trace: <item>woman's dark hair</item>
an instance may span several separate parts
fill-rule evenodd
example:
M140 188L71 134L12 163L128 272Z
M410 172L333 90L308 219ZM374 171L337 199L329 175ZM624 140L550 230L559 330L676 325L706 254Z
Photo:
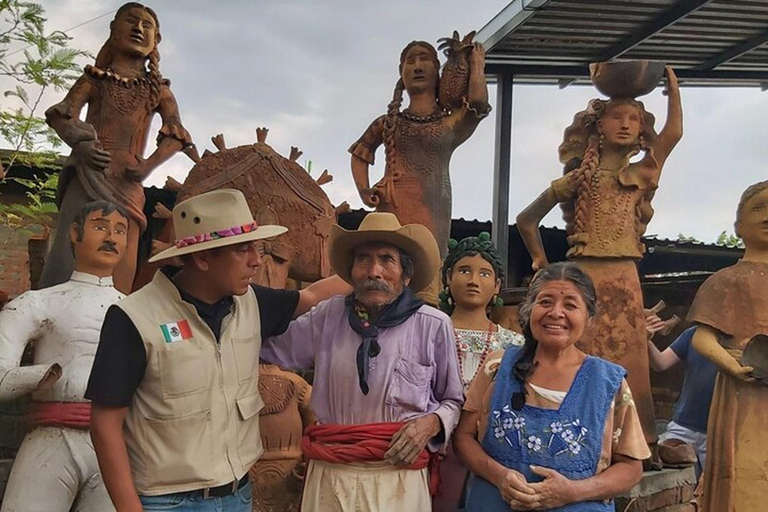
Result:
M448 279L456 263L463 258L479 255L493 267L496 279L503 280L505 274L502 259L491 239L490 233L482 232L476 237L467 237L458 242L454 239L450 239L448 243L449 250L444 261L441 273L444 288L439 295L439 306L441 310L450 315L455 307L448 285Z
M522 355L515 364L513 369L514 375L519 381L523 387L526 380L533 372L535 366L533 361L538 343L533 336L530 324L530 317L532 308L543 285L556 281L567 281L573 284L580 292L587 308L588 317L593 317L597 311L597 304L595 287L590 277L573 262L559 262L549 265L538 273L530 284L526 298L520 305L518 317L525 340Z

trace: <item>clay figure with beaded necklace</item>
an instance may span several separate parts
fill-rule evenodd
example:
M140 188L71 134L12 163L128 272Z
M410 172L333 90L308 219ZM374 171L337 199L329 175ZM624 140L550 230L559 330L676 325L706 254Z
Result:
M441 309L450 315L453 325L460 372L465 391L489 353L506 347L511 344L521 345L525 342L523 336L496 324L489 319L488 314L490 308L502 305L499 293L504 274L502 260L492 241L489 233L483 232L476 237L467 237L458 242L452 238L448 243L449 250L442 267L441 274L443 288L439 295ZM460 506L468 471L450 448L441 464L441 472L444 484L433 501L433 510L457 510Z
M110 36L99 52L93 65L89 65L61 102L46 110L46 121L73 150L61 174L57 199L59 210L58 229L41 278L42 287L55 285L68 279L74 265L66 229L76 212L87 202L94 200L107 200L122 206L129 214L128 243L125 256L114 272L115 287L126 294L131 291L137 265L139 236L148 225L143 210L145 200L142 182L154 170L182 149L193 159L198 158L189 134L182 126L176 101L170 89L170 82L162 77L159 66L160 57L158 46L161 40L158 17L153 10L141 4L132 2L120 7L110 25ZM159 114L162 122L157 139L157 149L145 159L144 154L154 114ZM80 121L80 112L88 105L85 121Z
M441 309L450 315L453 323L456 340L456 346L463 382L466 388L473 378L478 368L489 352L503 348L510 344L523 344L523 336L493 323L488 317L488 308L502 305L499 293L504 273L501 259L488 233L484 232L477 237L468 237L458 242L452 238L449 242L449 251L442 268L442 279L444 287L439 296Z

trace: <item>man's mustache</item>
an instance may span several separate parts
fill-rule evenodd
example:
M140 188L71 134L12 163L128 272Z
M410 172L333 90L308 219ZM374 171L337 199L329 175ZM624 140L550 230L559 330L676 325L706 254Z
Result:
M113 252L111 253L119 254L119 251L117 249L116 244L112 242L106 241L99 247L98 251Z
M372 279L367 279L356 287L358 291L380 291L391 292L392 289L386 282L378 280Z

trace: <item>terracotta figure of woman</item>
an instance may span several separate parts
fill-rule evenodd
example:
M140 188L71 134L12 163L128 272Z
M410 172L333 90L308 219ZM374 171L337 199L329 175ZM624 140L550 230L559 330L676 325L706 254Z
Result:
M94 65L89 65L62 101L46 111L47 122L73 150L61 174L57 199L59 210L56 235L41 278L41 287L51 286L68 280L74 267L67 229L76 213L85 203L95 200L107 200L122 206L130 214L127 251L114 273L115 287L125 293L130 293L136 268L139 236L148 224L142 209L145 201L142 182L152 171L179 151L192 145L190 135L182 126L176 101L170 89L170 82L160 74L158 45L161 39L158 18L153 10L138 3L128 3L119 8L110 26L110 37L99 52ZM157 148L147 159L143 158L152 119L156 113L161 115L162 123L157 139ZM79 120L80 112L88 104L85 122Z
M563 209L570 248L566 256L575 260L594 282L598 298L598 311L587 333L579 343L579 348L586 352L619 364L629 371L627 379L635 400L647 442L654 443L656 439L642 296L636 262L642 258L645 248L640 239L654 214L650 203L657 188L663 165L682 135L682 112L677 79L671 68L666 67L668 108L666 124L657 136L653 129L654 116L645 111L642 103L633 99L592 100L585 111L577 113L571 126L566 129L564 139L559 149L560 159L565 166L565 175L556 180L516 218L518 229L532 257L534 271L548 266L538 227L541 220L558 202ZM630 158L641 152L645 153L639 161L630 164Z
M768 422L768 299L768 180L751 186L743 193L737 210L736 233L745 243L744 257L734 265L718 271L702 284L689 312L688 319L697 325L692 342L694 348L718 366L720 371L716 380L707 429L707 457L704 472L704 492L701 502L703 512L756 512L765 510L766 492L768 488L768 433L765 429ZM748 359L748 352L757 356Z
M441 104L438 98L440 64L434 46L422 41L413 41L405 47L400 56L399 72L400 76L386 114L374 120L362 136L350 147L352 172L355 183L364 204L377 210L394 213L402 224L418 223L426 226L435 236L443 259L446 255L450 229L452 199L449 164L453 151L473 134L478 124L490 111L484 71L484 49L478 42L471 46L468 89L461 105L454 108ZM385 168L383 178L371 188L369 179L369 166L374 164L374 154L382 143L385 147ZM436 275L433 283L420 295L433 305L437 303L439 280ZM408 107L401 111L404 90L410 99Z

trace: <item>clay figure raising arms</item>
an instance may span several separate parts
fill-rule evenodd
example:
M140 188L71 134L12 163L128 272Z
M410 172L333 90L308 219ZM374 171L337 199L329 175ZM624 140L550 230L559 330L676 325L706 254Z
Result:
M642 103L632 98L598 99L590 101L588 108L576 114L572 124L565 131L559 154L565 173L517 216L517 227L532 258L534 271L549 265L538 229L541 220L558 202L563 210L570 249L567 253L593 280L598 292L598 311L590 330L581 343L582 350L622 365L629 371L628 381L636 402L646 439L650 443L656 439L650 383L646 336L644 328L642 295L636 265L646 249L640 240L654 213L650 203L657 188L662 168L667 158L682 136L682 112L677 78L671 67L666 67L668 110L665 126L657 136L653 130L653 115L647 112ZM630 164L630 157L645 152L639 161Z

